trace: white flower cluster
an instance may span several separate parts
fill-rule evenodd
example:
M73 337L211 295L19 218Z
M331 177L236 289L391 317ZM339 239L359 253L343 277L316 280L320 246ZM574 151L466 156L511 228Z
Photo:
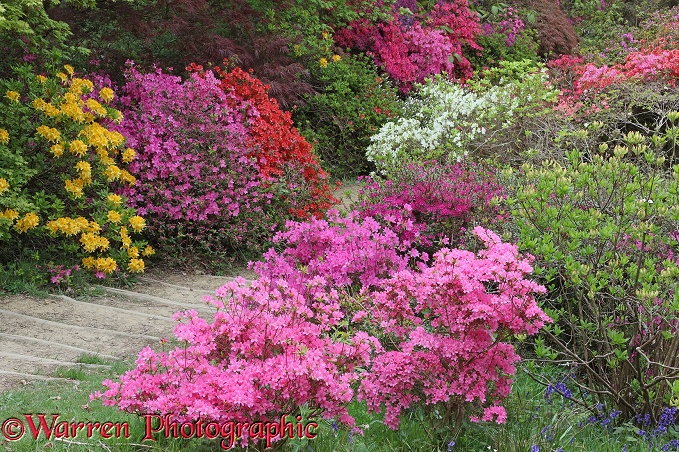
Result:
M461 86L457 83L439 77L422 85L417 93L406 102L403 116L384 125L371 139L371 143L366 152L367 159L375 164L379 173L387 174L397 167L416 161L434 159L452 162L464 159L474 148L487 139L487 129L495 131L510 127L515 119L515 113L522 102L530 102L525 97L530 93L523 93L522 87L511 82L476 91ZM536 73L536 77L546 77L545 73Z

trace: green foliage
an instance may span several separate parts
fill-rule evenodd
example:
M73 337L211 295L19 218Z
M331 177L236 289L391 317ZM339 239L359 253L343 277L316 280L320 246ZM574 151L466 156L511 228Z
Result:
M400 114L401 104L397 96L397 89L390 83L380 78L373 63L366 58L344 55L327 55L323 58L310 63L309 70L319 93L305 97L305 104L293 110L293 118L299 129L306 139L314 144L315 151L321 157L323 165L333 177L349 177L369 172L372 168L365 156L365 150L370 142L370 136L392 116Z
M509 199L518 230L520 247L536 256L536 274L545 281L549 292L542 306L555 322L546 328L544 342L537 342L539 359L566 361L577 367L579 373L571 378L593 395L594 400L580 399L585 406L598 402L620 409L626 419L638 413L658 414L674 395L669 384L679 363L679 356L675 351L679 343L673 326L679 318L679 267L676 261L679 243L679 165L664 171L665 158L650 148L651 140L638 132L628 132L619 145L601 144L596 152L569 151L565 162L547 161L540 166L526 165L515 182L518 186L515 196Z
M0 48L3 53L3 57L0 61L0 78L7 78L11 76L11 66L22 61L29 62L52 69L76 54L85 54L89 53L88 49L73 46L68 42L71 32L67 24L50 18L45 10L46 4L40 0L2 0L0 4ZM79 8L94 7L94 0L73 0L63 2Z

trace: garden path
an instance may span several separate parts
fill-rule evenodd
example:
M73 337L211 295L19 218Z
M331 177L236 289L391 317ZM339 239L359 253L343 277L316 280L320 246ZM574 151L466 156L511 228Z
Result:
M79 363L83 356L98 356L105 359L134 359L144 345L156 346L161 338L171 338L174 325L172 314L180 310L195 309L207 319L215 310L202 302L203 295L214 294L215 289L235 278L195 274L158 272L154 271L138 278L138 283L126 289L98 287L97 294L76 299L63 295L52 295L42 298L19 295L0 298L0 393L27 385L38 380L55 380L66 369L96 367L102 365ZM244 271L242 275L247 278L254 276Z

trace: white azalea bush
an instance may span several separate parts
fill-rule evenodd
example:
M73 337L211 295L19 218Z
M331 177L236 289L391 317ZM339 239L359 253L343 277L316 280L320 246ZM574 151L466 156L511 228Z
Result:
M418 87L417 93L407 100L404 107L403 116L387 123L373 136L366 152L367 159L375 164L378 173L387 175L409 163L428 160L436 160L447 163L458 162L470 155L491 151L507 143L509 138L514 143L517 137L507 137L507 133L514 129L518 119L528 114L537 114L545 102L556 101L558 92L548 84L546 70L520 62L506 64L498 68L485 71L482 79L473 81L464 86L440 76L428 80Z

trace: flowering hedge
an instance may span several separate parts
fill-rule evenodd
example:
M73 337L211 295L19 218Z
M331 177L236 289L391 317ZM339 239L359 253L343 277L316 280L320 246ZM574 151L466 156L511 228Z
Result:
M481 32L477 15L471 11L466 0L456 0L449 2L438 2L431 11L420 11L416 3L410 4L410 8L394 6L390 20L374 24L364 18L353 21L348 27L337 31L335 41L339 46L347 48L356 48L374 57L376 65L383 67L386 72L400 87L402 91L409 92L415 82L422 83L428 77L445 72L451 77L464 79L472 77L472 66L464 55L463 47L467 46L477 51L482 49L475 43L475 36Z
M0 209L0 239L3 243L0 262L11 262L28 253L36 253L40 259L49 260L59 259L69 267L76 262L102 277L117 271L142 272L145 266L142 256L153 255L154 249L135 238L145 227L146 221L132 208L126 206L125 199L114 192L117 186L129 187L135 183L135 177L124 168L137 157L133 148L125 148L125 137L114 130L114 123L122 120L121 112L109 106L115 94L109 87L97 86L90 80L74 76L74 69L68 65L54 77L35 74L30 66L20 66L14 80L0 81L0 89L3 93L0 111Z
M242 71L234 71L229 77L217 78L212 71L195 73L186 81L159 71L143 74L131 67L121 100L127 119L118 128L140 152L130 169L139 179L139 184L123 189L132 204L141 211L150 213L149 228L155 239L166 248L182 248L199 253L226 252L245 249L256 250L271 238L277 226L289 218L305 217L310 214L319 215L332 201L325 173L319 167L308 144L291 126L289 116L280 111L275 102L266 96L265 86Z

